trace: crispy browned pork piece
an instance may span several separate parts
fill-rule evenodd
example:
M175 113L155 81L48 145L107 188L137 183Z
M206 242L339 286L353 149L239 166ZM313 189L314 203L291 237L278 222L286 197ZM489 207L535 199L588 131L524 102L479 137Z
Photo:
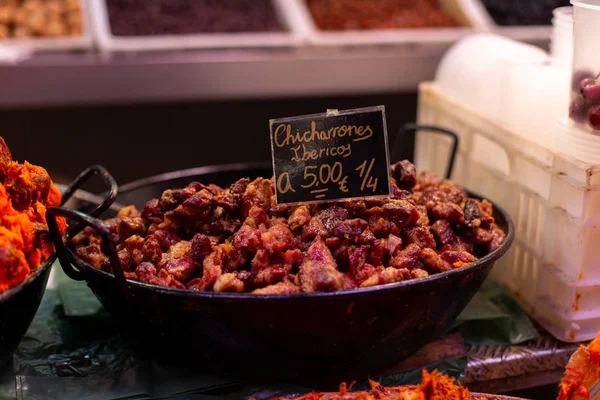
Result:
M314 205L276 205L272 180L260 178L254 180L242 179L227 189L195 182L182 189L166 190L160 198L148 200L141 213L133 207L124 208L115 218L104 221L117 245L119 258L128 278L157 285L203 291L228 292L251 292L257 294L286 294L300 292L335 291L378 285L423 277L465 266L499 247L504 239L504 233L494 222L491 203L472 199L461 187L449 181L441 181L430 173L416 174L414 165L405 160L392 166L393 195L387 198L365 199ZM97 267L110 272L111 268L97 234L88 227L69 243L80 257Z

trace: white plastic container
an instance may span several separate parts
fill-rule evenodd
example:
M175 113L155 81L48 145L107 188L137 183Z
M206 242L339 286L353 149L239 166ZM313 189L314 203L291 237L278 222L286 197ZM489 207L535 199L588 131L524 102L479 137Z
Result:
M94 33L100 50L106 52L126 52L191 49L228 48L254 48L293 47L300 43L300 39L291 9L287 7L290 0L272 0L278 19L285 31L278 32L203 33L193 34L171 35L135 36L116 36L112 34L107 8L105 0L92 0L90 7L92 12Z
M82 9L83 27L82 35L78 36L52 37L40 37L24 39L12 39L0 40L0 47L6 46L10 48L21 48L32 53L49 52L58 52L82 50L86 50L92 48L93 42L91 23L88 0L79 0ZM91 0L93 5L96 0Z
M585 68L593 68L600 71L600 45L597 40L600 36L600 0L572 0L573 6L573 20L574 24L573 35L574 40L573 57L574 69Z
M522 133L508 128L486 117L443 91L434 83L425 83L420 86L418 120L420 124L436 125L455 131L460 139L452 179L503 207L513 219L516 229L516 240L509 253L498 262L492 273L496 280L506 288L533 317L557 339L569 342L593 339L600 329L600 253L598 247L600 240L600 164L586 163L553 149L551 139L537 144ZM422 132L417 137L415 159L418 170L429 170L443 175L450 148L450 140Z
M573 55L573 7L562 7L558 8L553 11L553 30L551 35L550 50L554 65L571 70Z
M552 83L557 80L557 72L550 67L548 54L538 47L511 40L495 34L479 34L465 38L451 48L444 56L438 68L435 80L443 92L460 99L466 105L504 127L528 131L533 139L543 140L543 136L555 127L555 123L543 115L538 118L532 118L533 105L547 104L547 107L535 108L536 113L554 115L562 110L562 104L556 106L554 102L558 98L554 92L556 88Z
M439 0L440 7L466 26L455 28L434 28L402 29L339 31L322 31L318 29L306 4L305 0L290 0L285 3L297 18L298 28L304 38L311 44L321 46L344 46L367 45L400 44L427 44L438 45L449 44L476 31L484 29L483 21L478 13L463 0Z

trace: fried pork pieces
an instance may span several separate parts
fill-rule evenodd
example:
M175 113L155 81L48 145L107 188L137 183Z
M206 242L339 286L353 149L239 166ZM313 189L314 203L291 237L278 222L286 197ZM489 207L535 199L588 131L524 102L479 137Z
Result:
M457 185L449 181L441 182L429 172L417 176L413 165L406 160L392 166L393 194L390 198L347 201L315 205L275 205L272 180L260 178L253 181L243 178L227 189L195 182L182 189L165 191L160 198L148 201L141 213L132 206L122 209L116 218L103 221L112 233L122 267L129 279L162 286L203 291L228 292L251 292L257 294L280 294L345 290L419 278L465 266L500 246L505 236L492 217L492 207L489 202L472 199ZM81 258L98 268L111 272L111 267L98 235L90 227L71 240L70 244Z
M47 206L58 206L61 201L61 195L44 168L27 163L21 164L13 161L11 154L4 140L0 136L0 293L24 281L29 275L35 269L52 254L54 250L48 232L45 215ZM63 232L66 225L65 220L59 217L58 222L59 227Z

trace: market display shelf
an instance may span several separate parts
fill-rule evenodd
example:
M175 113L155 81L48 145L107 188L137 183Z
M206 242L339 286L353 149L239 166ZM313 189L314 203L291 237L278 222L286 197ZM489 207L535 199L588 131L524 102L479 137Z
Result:
M281 23L289 31L277 33L235 34L209 34L145 37L118 37L111 34L105 2L80 0L85 12L85 36L81 38L39 39L44 45L38 48L35 42L0 42L0 108L33 107L58 105L107 104L200 100L258 99L284 97L350 95L403 92L415 92L419 82L432 79L441 56L456 41L472 32L495 31L491 20L479 0L440 0L441 6L463 23L464 27L448 29L395 29L387 31L370 31L324 32L317 29L303 0L272 0ZM550 27L545 31L526 38L544 47L548 45ZM533 32L536 28L523 27L524 32Z
M324 31L317 27L305 0L271 0L279 21L284 31L276 32L208 33L146 36L117 36L112 33L107 7L105 1L90 2L91 19L94 33L99 49L104 52L130 52L203 48L295 47L308 45L315 46L353 46L413 43L418 44L427 43L450 44L474 32L492 32L536 44L547 45L551 31L551 26L529 26L503 27L496 24L480 0L438 0L439 6L461 24L457 27L447 28L408 28L368 30Z
M166 51L131 54L38 54L20 63L0 65L0 108L31 107L54 105L110 104L142 102L201 100L250 99L330 95L351 95L416 91L419 82L433 78L436 67L447 45L399 45L346 48L325 48Z
M105 0L92 1L86 0L78 0L83 10L84 30L82 37L42 38L0 40L0 49L3 45L20 46L32 52L56 52L85 49L90 51L95 45L103 53L119 53L170 50L248 48L271 48L284 47L293 48L309 46L355 46L397 44L450 44L474 32L492 32L547 47L551 31L551 26L527 26L503 27L496 24L480 0L438 0L440 7L462 25L454 28L426 28L414 29L408 28L376 30L323 31L318 29L306 4L306 0L270 0L283 31L279 32L241 32L219 33L173 34L141 36L120 36L113 34Z

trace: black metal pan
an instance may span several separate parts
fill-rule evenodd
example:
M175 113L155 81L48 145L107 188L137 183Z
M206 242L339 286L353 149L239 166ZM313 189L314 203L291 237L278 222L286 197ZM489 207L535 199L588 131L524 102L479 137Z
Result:
M93 227L100 233L111 256L114 275L95 268L58 243L57 252L63 268L72 279L84 280L102 303L121 323L129 337L132 348L153 358L181 365L190 365L215 372L240 373L247 377L304 378L332 377L333 381L373 374L391 366L445 332L477 291L497 259L508 250L513 240L514 230L511 220L501 208L495 207L495 220L506 231L506 239L501 247L467 267L423 278L368 288L328 293L309 293L264 296L191 291L167 288L125 280L107 229L97 220L79 212L62 208L48 209L48 219L51 232L55 231L54 216L62 216ZM151 198L159 196L164 189L182 187L192 181L227 185L242 177L270 176L272 172L268 164L237 164L232 166L206 167L161 175L122 186L117 201L122 204L135 204L139 207Z
M52 266L56 258L55 254L50 257L24 281L18 285L0 294L0 366L6 363L11 357L28 328L38 308L45 290ZM62 204L66 203L73 195L76 190L80 187L90 178L96 175L100 176L109 188L107 194L100 204L91 211L91 215L99 215L107 210L117 196L117 186L115 181L102 166L93 166L81 173L63 194Z

